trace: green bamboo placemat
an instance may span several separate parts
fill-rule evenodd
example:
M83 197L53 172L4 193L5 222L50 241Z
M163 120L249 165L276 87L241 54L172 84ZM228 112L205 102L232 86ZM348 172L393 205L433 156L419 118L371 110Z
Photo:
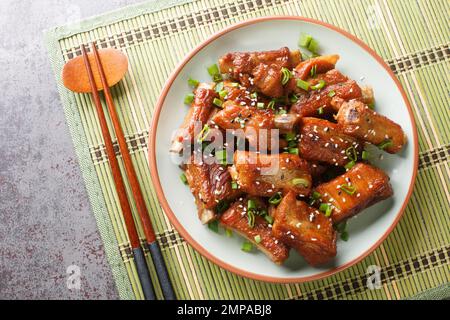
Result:
M450 197L449 193L450 177L449 161L450 157L449 64L450 57L448 25L450 2L439 0L365 0L361 1L341 0L332 1L316 0L226 0L170 1L166 0L141 4L87 20L72 26L59 27L47 32L46 38L65 113L94 213L121 299L142 299L141 288L131 261L132 257L100 132L95 109L89 96L72 94L62 86L60 76L63 63L80 53L78 45L95 40L103 47L118 47L128 55L130 64L128 74L112 91L137 171L178 298L187 299L342 299L388 299L448 297L450 270ZM232 274L207 261L189 246L173 228L161 209L151 183L147 160L146 144L152 112L160 91L168 76L183 56L204 39L223 28L239 21L267 15L295 15L315 18L339 26L362 39L385 59L405 88L414 110L419 132L420 157L419 171L414 192L402 220L383 244L359 264L326 279L300 284L278 285L249 280ZM381 288L374 290L367 289L367 268L371 265L381 266Z

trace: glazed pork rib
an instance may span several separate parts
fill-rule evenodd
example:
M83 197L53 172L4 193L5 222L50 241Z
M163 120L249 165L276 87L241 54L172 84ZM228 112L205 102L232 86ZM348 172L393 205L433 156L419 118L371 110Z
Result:
M307 196L311 189L312 181L308 162L302 159L297 155L284 153L268 155L245 151L236 151L234 155L234 164L229 170L232 177L239 185L242 191L254 196L260 196L269 197L281 192L285 192L292 191L300 195Z
M281 97L284 93L284 88L282 84L282 68L292 69L300 62L301 56L299 50L290 51L286 46L278 50L255 52L240 52L228 53L219 59L219 64L220 72L229 74L234 79L238 81L245 87L256 90L270 97L276 98Z
M219 222L225 227L235 231L246 238L254 244L270 258L274 263L281 264L288 258L289 250L287 246L282 242L276 239L272 234L271 228L266 220L259 215L255 215L254 226L250 226L248 222L248 209L247 204L249 198L241 198L241 199L233 203L221 217ZM261 203L258 199L253 200ZM255 238L256 238L260 241L256 242Z
M298 251L305 259L310 264L314 266L326 263L336 256L336 233L333 227L331 220L314 208L307 205L305 202L297 200L295 192L289 192L283 199L275 211L275 220L272 230L274 236L286 244Z
M185 117L183 122L173 137L170 152L175 153L180 153L183 148L183 143L185 139L193 143L194 133L194 126L197 121L201 127L207 122L213 109L214 109L213 101L217 94L214 89L215 84L204 83L200 83L194 92L194 99L188 112Z
M328 182L321 184L314 190L321 195L321 202L331 205L333 209L331 216L334 223L339 223L355 215L364 209L380 201L388 198L393 195L393 191L389 182L389 178L382 170L365 163L359 163L344 174Z
M306 117L301 120L299 147L299 153L301 157L309 161L317 161L339 166L343 166L352 160L347 157L348 150L353 148L356 155L360 154L363 147L359 140L342 132L339 126L329 121L316 118Z
M198 210L198 215L200 220L204 224L216 219L215 209L219 202L234 199L241 193L239 190L232 189L231 182L231 177L226 167L216 163L208 164L204 161L196 164L192 155L190 163L187 164L185 174L191 191L195 198L195 200Z
M406 137L400 125L385 117L377 113L360 101L354 100L347 102L342 102L342 100L336 99L332 103L340 105L339 111L337 115L337 121L345 133L371 143L378 146L383 145L383 149L389 153L398 153L402 148L406 142Z

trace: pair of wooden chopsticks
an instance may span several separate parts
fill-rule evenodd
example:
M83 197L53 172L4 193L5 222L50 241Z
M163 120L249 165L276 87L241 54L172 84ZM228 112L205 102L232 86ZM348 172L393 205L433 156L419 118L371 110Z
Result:
M170 300L176 299L172 285L158 244L156 238L150 218L128 149L124 135L109 88L101 61L95 43L92 43L91 46L102 84L103 85L105 98L124 163L126 174L130 183L133 197L136 203L137 210L140 217L147 242L146 244L151 255L162 291L165 299ZM98 115L107 155L109 159L113 175L113 179L115 184L123 214L128 234L134 255L134 260L145 298L149 300L154 300L156 298L148 267L146 263L143 249L141 247L136 227L134 222L130 205L127 198L125 186L114 150L106 119L87 53L84 45L80 45L85 66L87 71L92 94Z

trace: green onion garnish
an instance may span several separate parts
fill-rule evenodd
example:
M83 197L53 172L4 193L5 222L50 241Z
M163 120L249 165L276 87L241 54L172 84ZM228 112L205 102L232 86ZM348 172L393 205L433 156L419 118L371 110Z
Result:
M262 102L258 102L257 104L257 108L260 109L264 109L265 108L265 104Z
M296 155L300 154L299 153L299 152L298 148L289 148L288 151L288 153Z
M254 210L247 210L247 215L248 225L251 227L249 228L253 228L255 223L255 217Z
M323 107L319 107L317 110L318 114L321 115L324 113L324 107L322 106Z
M221 200L216 206L215 211L220 214L221 213L222 213L228 209L229 207L229 202L224 200Z
M307 47L308 50L315 54L317 54L319 50L319 45L317 41L313 38L312 38Z
M188 85L194 88L198 86L199 82L200 81L190 78L188 80Z
M303 178L296 178L292 179L292 184L296 186L299 185L300 185L306 188L309 187L309 181Z
M255 99L259 98L258 97L258 96L257 92L254 92L250 94L250 98Z
M215 157L220 164L225 165L227 164L227 151L224 149L215 152Z
M232 87L236 88L240 87L240 84L236 82L233 82L229 85Z
M269 198L269 200L268 200L270 204L277 205L281 202L282 198L282 196L280 192L277 193Z
M232 181L231 184L231 188L234 190L238 189L239 187L238 183L236 181Z
M214 82L217 82L222 81L222 75L221 75L218 67L217 64L216 64L209 66L207 69L209 74L213 79Z
M311 67L310 75L311 77L315 77L317 70L317 65L313 65L312 69Z
M281 82L283 86L288 83L292 76L292 74L290 70L284 67L281 70L282 74L282 78Z
M242 245L241 250L245 252L251 252L251 251L253 247L252 243L247 241L245 241Z
M222 107L223 101L217 98L214 98L213 103L215 105L218 107Z
M293 94L289 97L289 100L291 104L295 104L299 99L298 99L297 95Z
M345 152L349 160L350 159L352 161L357 161L357 152L354 146L352 146L348 148L345 151Z
M218 93L223 90L224 86L224 82L221 82L217 83L215 87L215 91Z
M339 223L339 224L335 226L337 232L340 233L344 232L346 229L346 221L345 221L341 223Z
M311 35L303 33L302 32L298 45L299 43L299 46L304 48L308 48L310 44L312 39L313 39Z
M278 115L286 114L288 112L284 109L278 109L276 113Z
M320 203L319 210L324 213L326 217L330 217L333 209L331 205L327 203L322 203L321 205Z
M227 96L228 92L225 90L221 90L219 93L220 98L223 99Z
M348 170L349 170L355 165L355 161L351 160L353 161L348 162L344 167Z
M353 195L356 191L356 187L353 185L347 184L345 184L340 186L340 189L350 195Z
M225 233L227 237L232 237L233 235L233 234L232 230L228 229L227 230L226 228Z
M346 231L345 231L340 234L340 238L344 241L348 241L349 237L349 233Z
M207 138L209 131L210 128L209 128L208 124L205 124L203 128L200 132L197 139L198 142L202 142Z
M213 231L217 233L219 232L219 224L217 220L215 220L213 221L208 223L208 228Z
M296 138L296 134L292 132L289 132L285 134L285 140L288 141L294 141Z
M378 149L379 148L383 150L391 146L392 146L393 143L392 140L388 139L382 142L382 143L378 145Z
M256 203L253 199L249 199L247 205L247 209L249 210L256 209Z
M310 87L313 90L318 90L323 88L326 84L327 83L323 80L319 80L319 82L317 84Z
M254 240L256 243L260 243L261 241L262 240L260 235L256 235L254 238Z
M368 160L369 156L369 152L364 150L362 153L362 159L364 160Z
M373 110L375 107L375 103L373 102L371 103L370 104L369 102L368 107Z
M297 87L302 89L306 91L308 91L310 84L306 81L300 80L302 79L297 79L296 86L297 84Z
M334 90L331 90L330 92L329 90L328 97L333 97L337 94L336 93Z
M274 220L272 216L268 215L265 215L264 218L269 224L273 224Z
M297 146L297 141L295 140L291 140L293 141L288 141L288 148L296 148Z
M187 94L184 99L184 104L187 104L188 105L192 103L194 99L194 94L192 93L188 94Z
M312 193L312 198L316 200L320 199L321 198L321 194L319 192L315 191Z
M273 111L275 104L275 100L271 100L268 104L267 108L270 109L272 109Z
M180 176L181 181L185 184L189 184L188 183L185 173L182 173Z

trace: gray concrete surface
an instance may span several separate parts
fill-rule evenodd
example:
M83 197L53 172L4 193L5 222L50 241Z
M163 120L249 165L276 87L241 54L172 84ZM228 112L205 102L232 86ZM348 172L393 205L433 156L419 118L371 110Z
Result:
M63 24L139 2L135 0L0 0L0 203L0 299L118 299L117 293L90 207L58 95L54 78L43 41L43 30L54 26ZM67 287L67 268L72 265L78 266L81 274L80 289Z

